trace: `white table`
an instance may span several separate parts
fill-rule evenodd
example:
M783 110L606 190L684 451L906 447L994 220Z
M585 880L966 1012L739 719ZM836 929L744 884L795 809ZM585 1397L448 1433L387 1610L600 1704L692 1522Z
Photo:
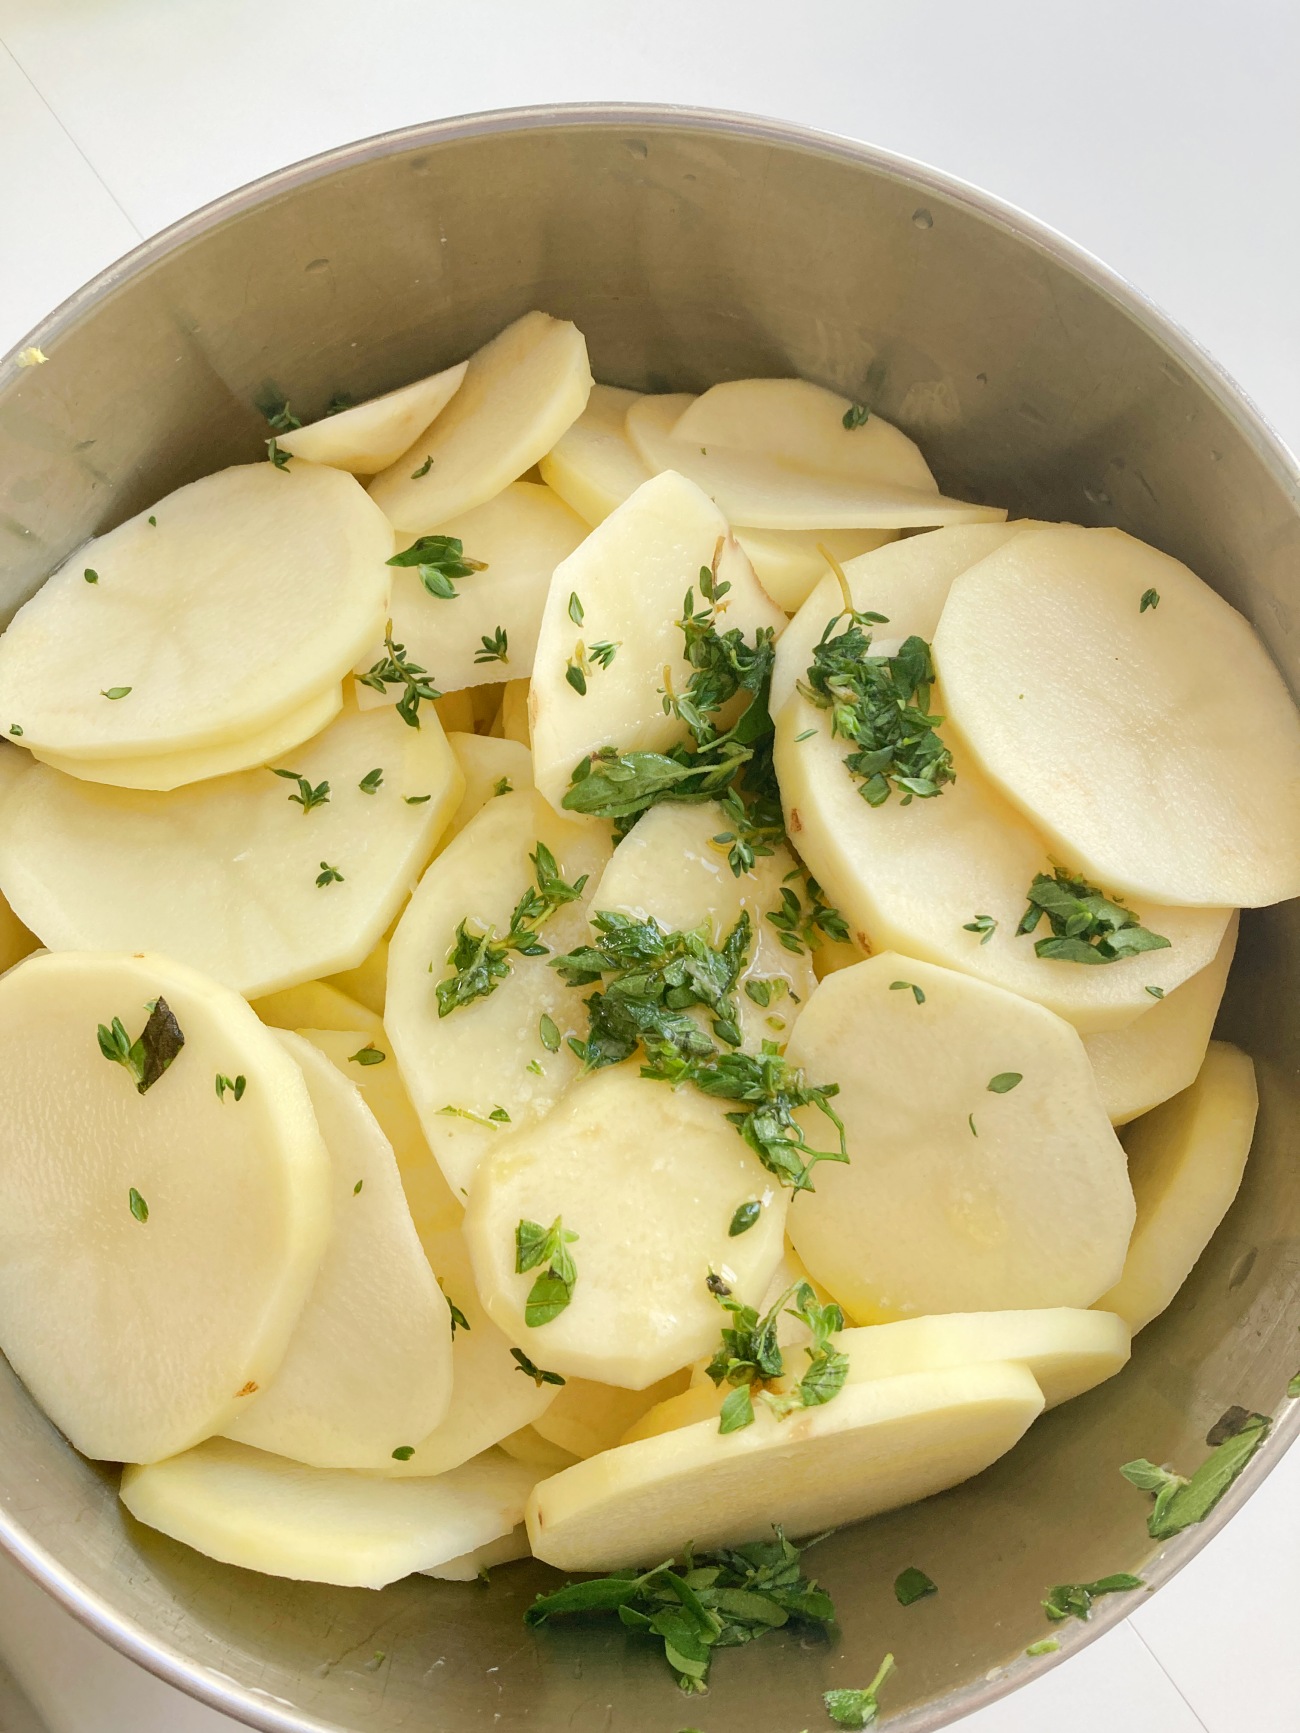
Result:
M0 0L0 350L110 259L210 198L275 167L355 137L446 114L527 103L572 100L666 100L767 113L866 139L974 181L1058 227L1134 280L1234 372L1293 447L1300 446L1300 228L1295 217L1300 125L1294 78L1300 58L1300 10L1292 0L1093 0L1086 6L1014 0L661 0L637 8L611 0L365 0ZM973 1733L1288 1733L1300 1724L1300 1452L1294 1452L1236 1521L1169 1587L1076 1661L964 1724ZM229 1733L232 1724L138 1673L83 1632L6 1566L0 1570L0 1651L54 1733ZM28 1733L23 1725L0 1680L0 1733Z

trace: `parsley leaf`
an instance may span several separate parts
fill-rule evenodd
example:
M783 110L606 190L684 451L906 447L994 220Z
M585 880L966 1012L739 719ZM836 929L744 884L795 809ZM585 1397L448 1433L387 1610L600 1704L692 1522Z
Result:
M97 584L99 580L99 575L97 571L91 568L86 568L83 573L84 581L90 584Z
M1113 1593L1126 1592L1145 1587L1144 1579L1129 1573L1117 1573L1090 1583L1066 1584L1054 1587L1042 1604L1049 1620L1059 1622L1071 1616L1085 1622L1089 1619L1093 1603L1099 1597Z
M1239 1429L1222 1441L1189 1479L1141 1458L1122 1465L1120 1473L1139 1489L1153 1493L1155 1502L1146 1523L1151 1539L1166 1540L1204 1519L1247 1465L1271 1428L1271 1421L1261 1414L1249 1414Z
M1052 874L1036 873L1028 892L1028 907L1017 928L1017 936L1033 933L1045 915L1053 936L1035 941L1035 954L1042 958L1094 965L1106 964L1148 951L1170 947L1170 940L1141 926L1136 914L1114 898L1109 898L1083 879L1057 866Z
M392 1459L401 1462L409 1461L415 1455L415 1447L410 1445L405 1445L397 1448L392 1451Z
M541 1265L546 1267L536 1279L525 1302L525 1322L530 1329L550 1322L570 1305L577 1278L576 1266L567 1246L578 1239L578 1234L563 1229L562 1218L557 1217L548 1229L523 1218L517 1223L515 1273L526 1273Z
M899 1605L906 1607L938 1592L937 1586L928 1575L916 1567L908 1567L899 1574L894 1583L894 1592Z
M387 1057L385 1051L377 1048L373 1042L369 1042L352 1055L348 1056L348 1062L354 1062L364 1067L371 1067L385 1062Z
M364 674L356 677L361 683L381 693L386 693L387 687L393 685L403 688L402 695L396 705L397 713L409 726L418 729L420 725L418 711L421 701L434 702L443 695L432 686L432 678L426 669L407 658L404 645L394 643L392 636L392 620L387 623L384 642L387 655L379 660Z
M313 788L308 779L291 770L269 767L279 777L296 782L299 792L288 797L290 801L298 804L302 807L304 815L317 806L328 803L330 799L330 783L326 779Z
M160 997L150 1006L150 1014L141 1035L133 1042L119 1018L114 1016L110 1026L98 1025L97 1035L99 1048L105 1058L123 1066L131 1076L140 1094L146 1093L171 1065L185 1044L185 1037L165 999Z
M485 664L498 661L504 664L509 662L508 647L508 635L505 628L497 625L492 636L482 635L481 640L481 649L474 653L474 664Z
M510 1355L517 1363L517 1369L532 1378L539 1387L544 1384L563 1387L567 1382L564 1377L556 1373L539 1368L519 1348L511 1348Z
M560 1031L557 1025L548 1013L543 1012L539 1019L539 1038L545 1050L551 1053L558 1052L561 1038Z
M839 1689L824 1692L823 1699L830 1719L838 1726L851 1729L863 1729L875 1724L879 1713L878 1692L895 1668L893 1654L887 1654L871 1683L865 1690Z
M453 580L462 579L487 568L488 563L465 556L462 539L452 536L435 534L421 536L406 549L386 561L389 566L415 569L420 582L430 595L439 599L457 599L459 594Z
M437 985L438 1015L443 1018L459 1007L491 994L510 973L509 952L530 957L549 955L549 948L538 938L538 929L559 907L579 899L587 880L585 873L572 885L562 879L553 853L540 840L529 858L534 867L535 886L525 890L512 913L507 933L499 939L490 928L478 933L470 931L468 916L457 925L455 941L446 958L453 972Z

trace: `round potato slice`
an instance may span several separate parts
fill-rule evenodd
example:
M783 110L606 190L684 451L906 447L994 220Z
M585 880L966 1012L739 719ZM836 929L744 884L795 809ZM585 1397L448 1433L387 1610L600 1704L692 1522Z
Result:
M532 763L530 750L516 740L459 732L447 736L465 777L465 790L460 803L439 840L438 853L442 852L480 810L493 799L512 792L530 789L532 785Z
M416 438L426 430L453 397L463 381L469 363L462 362L440 372L291 431L276 435L279 447L304 460L349 471L358 476L372 476L394 463Z
M1259 1105L1253 1061L1233 1045L1213 1041L1194 1084L1126 1128L1124 1141L1137 1208L1137 1219L1122 1276L1115 1286L1097 1300L1097 1307L1120 1315L1135 1334L1170 1305L1235 1198L1250 1150Z
M594 383L584 411L538 464L543 479L590 527L595 527L649 478L650 473L627 438L624 425L627 411L642 394Z
M834 1104L846 1126L850 1164L822 1163L815 1192L797 1195L790 1212L789 1236L808 1268L858 1323L874 1323L914 1314L1089 1305L1113 1283L1122 1267L1135 1214L1121 1147L1108 1122L1078 1033L1039 1005L961 974L887 953L826 978L802 1013L787 1054L792 1062L841 1085Z
M275 1036L301 1070L331 1162L332 1228L313 1288L277 1374L223 1432L234 1440L317 1467L377 1468L392 1460L392 1452L422 1437L442 1420L451 1397L451 1319L411 1220L392 1148L358 1091L315 1046L301 1037L281 1030Z
M1300 716L1279 674L1247 621L1181 563L1117 530L1058 525L1023 533L954 581L933 645L951 716L987 775L1043 831L1055 851L1092 879L1137 897L1196 905L1261 906L1300 894ZM1068 655L1044 655L1044 644L1071 647Z
M640 1417L626 1432L618 1442L628 1444L710 1420L717 1423L724 1400L730 1392L728 1385L716 1386L705 1377L692 1383L686 1390L662 1400Z
M348 1470L313 1468L224 1439L213 1439L164 1463L126 1469L121 1486L122 1503L139 1521L223 1563L291 1579L377 1589L415 1572L427 1571L514 1531L536 1476L527 1468L494 1451L436 1478L398 1482Z
M447 960L462 920L476 933L508 934L512 913L536 881L531 857L540 842L553 852L562 878L571 885L586 874L588 892L610 855L608 826L570 823L529 789L491 799L427 870L395 931L390 946L386 1023L401 1071L431 1147L457 1199L464 1199L479 1157L511 1128L531 1124L547 1113L581 1068L566 1039L585 1034L588 1017L582 1002L589 989L567 987L550 964L550 958L588 942L587 897L560 906L540 927L541 956L508 953L509 974L489 993L440 1014L436 987L453 972Z
M355 965L368 954L399 910L462 794L462 776L436 717L423 710L420 729L407 728L394 710L349 712L294 755L288 766L261 769L164 793L112 789L75 780L35 764L7 799L0 845L0 882L15 907L51 949L159 949L181 958L253 998ZM383 779L371 791L361 785L377 771Z
M725 1117L725 1104L694 1090L643 1079L635 1061L598 1072L575 1085L540 1125L504 1138L483 1154L472 1187L464 1225L480 1296L497 1326L536 1363L563 1374L641 1391L716 1345L724 1315L705 1283L711 1271L743 1297L761 1294L781 1256L787 1197ZM578 1238L570 1250L578 1273L569 1303L550 1321L528 1324L528 1295L547 1268L516 1272L516 1229L522 1220L548 1227L558 1219ZM758 1222L738 1237L728 1233L736 1208L750 1198L762 1204Z
M6 727L21 726L23 744L40 751L92 759L169 755L244 739L308 704L343 678L363 648L381 634L388 599L392 529L355 480L339 470L294 462L282 470L267 462L230 468L192 483L79 550L19 612L0 642L0 714Z
M532 1428L543 1439L577 1459L585 1459L620 1443L632 1424L651 1409L684 1391L689 1375L688 1369L681 1369L645 1389L636 1392L582 1379L569 1379L545 1412L532 1422Z
M559 809L578 761L599 747L657 750L685 737L685 724L664 712L663 693L667 668L675 691L683 691L692 677L679 622L688 588L700 604L699 573L717 562L718 579L731 585L717 609L719 631L738 626L750 641L761 626L781 632L786 617L763 593L720 512L694 484L672 473L650 480L608 517L554 573L538 639L530 698L531 735L537 788ZM585 692L576 691L566 672L585 653ZM602 644L616 646L607 666L590 659Z
M986 1364L845 1386L830 1403L778 1420L760 1403L753 1425L724 1436L713 1418L603 1453L541 1483L529 1498L526 1515L533 1555L564 1570L610 1570L659 1562L694 1543L698 1548L748 1543L770 1537L774 1523L798 1538L919 1500L978 1474L1017 1442L1043 1408L1042 1392L1024 1366Z
M419 536L491 499L539 461L583 412L592 384L585 340L574 324L534 310L515 321L470 358L462 384L449 405L394 463L375 477L369 492L397 530Z
M735 531L737 541L749 559L763 590L789 614L795 613L828 571L822 548L842 563L897 540L898 532L891 530L761 530L738 527Z
M1169 939L1170 946L1093 966L1036 955L1035 942L1045 933L1018 934L1033 877L1053 870L1047 844L979 771L969 755L941 729L953 753L956 777L939 795L902 805L897 793L875 809L859 796L860 782L843 763L849 746L829 733L829 714L795 693L777 718L774 754L790 836L806 863L865 951L891 949L956 969L1040 1002L1088 1034L1125 1025L1154 1007L1150 985L1169 993L1213 962L1232 911L1150 905L1140 898L1130 903L1145 928ZM943 697L936 693L931 706L942 709Z
M145 1462L172 1455L228 1425L251 1394L275 1377L315 1278L330 1226L329 1162L301 1073L238 995L162 956L45 954L28 959L0 980L0 1026L9 1060L3 1076L5 1137L0 1169L0 1347L41 1406L78 1449L91 1458ZM96 1029L111 1049L116 1018L124 1028L124 1064L107 1059Z

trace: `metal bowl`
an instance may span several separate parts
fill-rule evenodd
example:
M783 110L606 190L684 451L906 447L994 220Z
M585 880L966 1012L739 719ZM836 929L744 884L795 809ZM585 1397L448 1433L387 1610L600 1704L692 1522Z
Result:
M263 452L258 400L286 395L306 418L340 390L364 397L453 361L534 305L579 323L600 379L653 390L694 389L737 375L802 375L870 401L920 440L947 493L1001 502L1014 513L1122 526L1187 562L1250 617L1294 686L1300 532L1295 465L1239 392L1193 344L1106 269L1018 213L930 171L857 145L760 120L661 107L514 111L427 125L355 145L268 177L178 225L102 275L31 334L49 364L0 368L0 602L11 609L79 542L189 479ZM1248 919L1220 1027L1256 1057L1263 1099L1255 1150L1236 1204L1173 1307L1143 1334L1123 1375L1041 1420L1013 1453L971 1484L824 1541L815 1564L841 1611L839 1639L806 1644L780 1634L717 1662L706 1714L710 1733L778 1733L820 1721L823 1689L864 1684L887 1648L899 1659L886 1701L900 1731L942 1728L1055 1661L1022 1658L1048 1631L1039 1602L1050 1585L1131 1569L1162 1583L1238 1508L1300 1430L1300 1404L1283 1400L1296 1359L1300 1170L1294 1159L1300 927L1293 906ZM526 1631L521 1613L548 1572L520 1566L473 1587L413 1579L377 1594L279 1581L222 1567L133 1524L115 1499L115 1476L78 1458L0 1364L0 1539L32 1575L100 1635L161 1677L258 1729L557 1733L574 1728L669 1733L693 1717L660 1659L617 1626ZM1208 1427L1233 1402L1280 1415L1272 1436L1208 1521L1151 1557L1143 1499L1116 1471L1132 1456L1197 1463ZM1114 1596L1084 1625L1057 1628L1063 1659L1126 1613L1130 1602ZM900 1611L891 1582L916 1563L942 1585L922 1610Z

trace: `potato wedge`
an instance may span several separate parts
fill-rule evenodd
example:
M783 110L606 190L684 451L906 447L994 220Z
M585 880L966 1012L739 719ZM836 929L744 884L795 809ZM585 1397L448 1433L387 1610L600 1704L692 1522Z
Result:
M625 430L626 413L641 393L594 383L584 411L538 464L544 481L591 527L595 527L651 476L627 438Z
M842 563L897 540L899 532L887 529L843 530L762 530L737 527L734 534L754 569L761 587L788 614L795 613L828 572L823 547Z
M427 430L459 389L469 364L462 362L444 370L291 431L277 434L278 447L304 460L341 469L358 476L373 476L396 461L418 436Z
M655 1406L684 1391L690 1372L681 1368L644 1390L632 1391L577 1378L569 1379L545 1412L532 1422L532 1429L546 1441L580 1460L618 1445L634 1422Z
M532 763L529 748L515 740L468 733L458 733L447 736L465 777L465 790L460 803L439 840L438 853L442 852L450 842L492 798L532 787Z

